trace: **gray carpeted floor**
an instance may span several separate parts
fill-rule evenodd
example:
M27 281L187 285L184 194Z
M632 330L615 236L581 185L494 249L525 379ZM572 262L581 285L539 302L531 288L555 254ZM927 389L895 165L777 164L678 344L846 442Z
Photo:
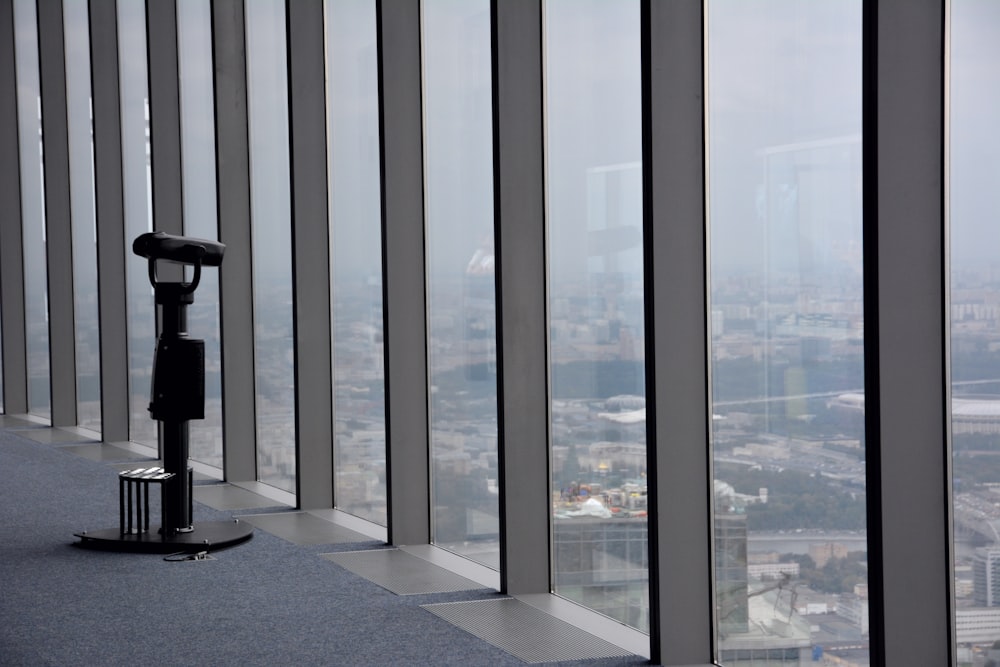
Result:
M485 590L433 595L398 596L322 558L323 553L383 547L379 542L298 546L258 529L250 542L213 553L211 560L168 562L160 555L110 553L77 547L76 531L116 527L118 519L117 472L110 464L75 456L62 444L41 443L0 429L0 665L415 665L516 665L525 663L420 607L427 603L495 598L498 594ZM194 521L225 520L240 513L222 513L196 502ZM647 664L642 658L593 660L582 664L599 666Z

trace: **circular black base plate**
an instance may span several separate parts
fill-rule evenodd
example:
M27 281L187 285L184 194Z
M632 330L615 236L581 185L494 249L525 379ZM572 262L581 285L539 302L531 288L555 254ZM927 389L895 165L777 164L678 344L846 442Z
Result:
M137 534L121 534L118 528L82 532L73 534L81 539L77 546L97 549L128 552L155 553L195 553L203 551L213 551L239 544L251 538L253 533L253 525L235 519L231 521L220 521L195 523L193 531L164 536L159 533L159 526L152 526L148 532Z

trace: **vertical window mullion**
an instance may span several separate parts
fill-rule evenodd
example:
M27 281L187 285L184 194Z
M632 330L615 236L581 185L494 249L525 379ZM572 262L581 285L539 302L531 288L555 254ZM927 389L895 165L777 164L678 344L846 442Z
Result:
M299 507L309 509L325 509L333 507L333 433L330 409L332 403L329 256L327 185L323 4L321 0L309 2L291 2L287 4L290 112L292 221L295 349L296 421Z
M72 238L71 225L65 55L62 3L38 3L38 42L44 175L44 214L45 224L44 247L47 271L47 316L50 365L50 417L54 426L76 426L76 373L73 315Z
M873 636L872 657L875 664L951 664L953 657L950 534L950 461L947 430L948 401L944 206L944 1L894 0L865 4L865 222L865 309L870 341L866 351L865 402L868 473L874 493L869 501Z
M256 481L255 422L253 345L253 303L250 228L250 193L245 30L242 0L216 0L212 5L213 75L217 155L218 239L227 246L224 267L220 272L220 320L224 433L223 462L225 480L232 482Z
M427 544L430 537L429 457L424 226L420 34L419 4L408 0L383 0L377 8L382 166L382 195L384 326L389 539L392 544Z
M101 378L102 438L110 443L128 440L129 414L127 320L127 308L121 307L127 300L125 259L125 222L123 196L122 118L119 85L119 53L116 6L114 0L89 3L90 20L91 80L93 105L95 214L97 222L98 277Z
M652 662L664 665L710 663L713 657L712 553L711 546L711 474L708 450L711 415L708 380L707 273L704 148L703 3L699 0L672 3L644 2L643 22L644 114L643 168L647 335L647 437L649 442L651 647Z
M19 223L0 226L0 320L4 322L2 342L3 412L11 414L28 412L26 352L26 333L21 323L25 323L24 265L22 259L21 199L20 154L18 144L18 89L15 37L14 3L7 3L0 10L0 74L0 138L0 196L9 203L8 213L11 220Z
M542 31L541 1L510 2L495 0L492 4L493 39L495 240L497 297L499 462L501 559L501 589L511 595L550 593L551 544L550 527L547 351L544 168L543 154Z

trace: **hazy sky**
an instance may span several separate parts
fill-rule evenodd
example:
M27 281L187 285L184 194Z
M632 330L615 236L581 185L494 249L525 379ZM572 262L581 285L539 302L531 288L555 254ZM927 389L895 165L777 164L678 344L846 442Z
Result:
M951 235L953 267L989 261L995 263L1000 262L1000 38L1000 4L992 0L953 0L952 7L950 140L950 169Z

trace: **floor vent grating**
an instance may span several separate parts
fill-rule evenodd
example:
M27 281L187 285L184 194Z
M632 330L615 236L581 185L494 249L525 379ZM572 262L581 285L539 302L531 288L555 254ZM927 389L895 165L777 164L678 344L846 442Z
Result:
M630 652L518 600L511 598L423 605L424 608L457 626L528 663L570 661L633 656Z
M398 549L379 549L356 552L346 552L323 554L323 557L388 590L400 595L408 595L455 592L484 588L477 583Z
M240 518L267 532L293 543L301 545L338 544L370 542L370 538L348 528L324 520L304 512L279 512L270 514L242 515Z

